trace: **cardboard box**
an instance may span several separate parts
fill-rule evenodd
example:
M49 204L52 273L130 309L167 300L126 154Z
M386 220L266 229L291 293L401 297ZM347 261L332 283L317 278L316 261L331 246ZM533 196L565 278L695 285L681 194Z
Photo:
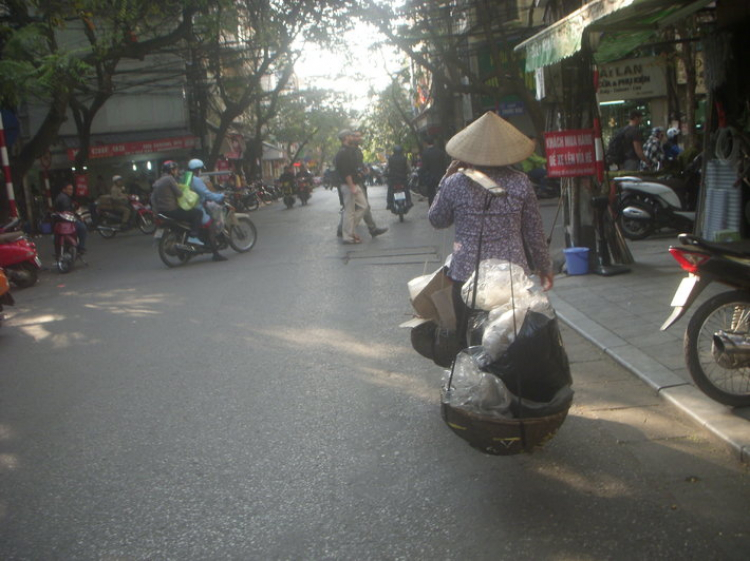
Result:
M447 288L450 290L452 283L451 279L445 274L443 266L439 269L430 275L425 275L412 279L408 284L411 302L414 309L419 317L433 320L440 323L440 314L434 300L431 295ZM442 303L445 299L439 296L439 301Z

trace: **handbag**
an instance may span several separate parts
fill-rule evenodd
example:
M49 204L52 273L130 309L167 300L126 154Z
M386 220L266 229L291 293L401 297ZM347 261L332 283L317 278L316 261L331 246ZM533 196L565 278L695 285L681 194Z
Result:
M190 189L190 185L193 173L188 171L184 175L182 183L177 183L182 193L177 202L180 208L184 210L189 210L195 207L199 200L199 195Z

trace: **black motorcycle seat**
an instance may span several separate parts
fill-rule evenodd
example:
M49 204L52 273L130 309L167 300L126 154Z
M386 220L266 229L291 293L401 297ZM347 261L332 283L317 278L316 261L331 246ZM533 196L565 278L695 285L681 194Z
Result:
M691 234L679 234L678 239L684 245L691 245L714 252L741 258L750 258L750 240L745 240L733 242L712 242Z

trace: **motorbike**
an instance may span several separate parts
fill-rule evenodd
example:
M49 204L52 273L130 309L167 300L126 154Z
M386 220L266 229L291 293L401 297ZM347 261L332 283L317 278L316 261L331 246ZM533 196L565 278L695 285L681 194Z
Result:
M310 180L306 178L301 178L297 180L297 194L303 206L306 205L311 196L311 192L312 190Z
M283 197L283 201L287 209L291 209L294 205L296 200L296 192L295 187L293 182L289 182L281 186Z
M82 258L78 252L78 246L79 242L76 227L77 216L73 213L67 212L59 212L53 214L54 225L53 230L56 266L59 272L64 274L70 272L74 267L76 260Z
M157 226L154 237L158 242L158 253L164 264L171 268L180 266L185 264L194 256L213 253L208 238L208 232L207 228L201 229L199 238L204 243L200 244L191 243L188 239L190 235L190 224L173 219L159 213L156 218ZM218 249L221 250L230 247L236 252L243 253L250 251L254 246L257 240L257 231L255 226L248 215L237 212L231 205L223 203L224 227L217 237Z
M18 229L20 222L16 217L11 222L0 228L0 267L4 268L9 281L19 288L27 288L32 286L38 281L38 272L41 268L41 262L38 256L36 245L22 232Z
M681 234L677 237L682 245L669 247L669 251L679 264L689 274L681 282L671 303L673 311L660 329L665 331L682 317L708 285L714 282L721 283L733 289L709 298L696 309L687 326L684 338L684 349L688 370L697 387L717 402L731 406L750 406L750 244L730 244L710 242L691 234Z
M4 316L3 309L4 306L14 305L14 300L12 295L10 291L10 287L8 279L4 272L2 268L0 268L0 324L1 326L5 318Z
M701 160L700 156L691 162L685 170L675 177L653 178L644 178L633 176L614 177L615 190L619 194L615 212L624 237L633 240L641 240L664 228L672 229L681 232L690 232L694 229L698 190L700 183Z
M402 182L397 182L393 184L393 202L391 208L391 212L399 217L400 222L404 222L404 217L408 212L411 206L407 198L406 185Z
M129 201L131 208L131 214L127 225L127 229L136 227L143 233L148 235L153 234L156 228L153 211L149 207L142 203L137 195L129 195ZM108 239L113 237L119 232L123 231L120 212L104 206L97 206L97 217L96 230L103 238Z

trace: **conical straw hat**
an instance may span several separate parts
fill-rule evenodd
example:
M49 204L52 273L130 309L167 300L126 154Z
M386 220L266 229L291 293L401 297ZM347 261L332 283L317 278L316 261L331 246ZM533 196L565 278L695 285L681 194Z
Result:
M535 151L535 142L522 133L508 122L493 112L489 111L453 136L446 145L446 152L453 158L469 164L480 166L504 166L523 161Z

